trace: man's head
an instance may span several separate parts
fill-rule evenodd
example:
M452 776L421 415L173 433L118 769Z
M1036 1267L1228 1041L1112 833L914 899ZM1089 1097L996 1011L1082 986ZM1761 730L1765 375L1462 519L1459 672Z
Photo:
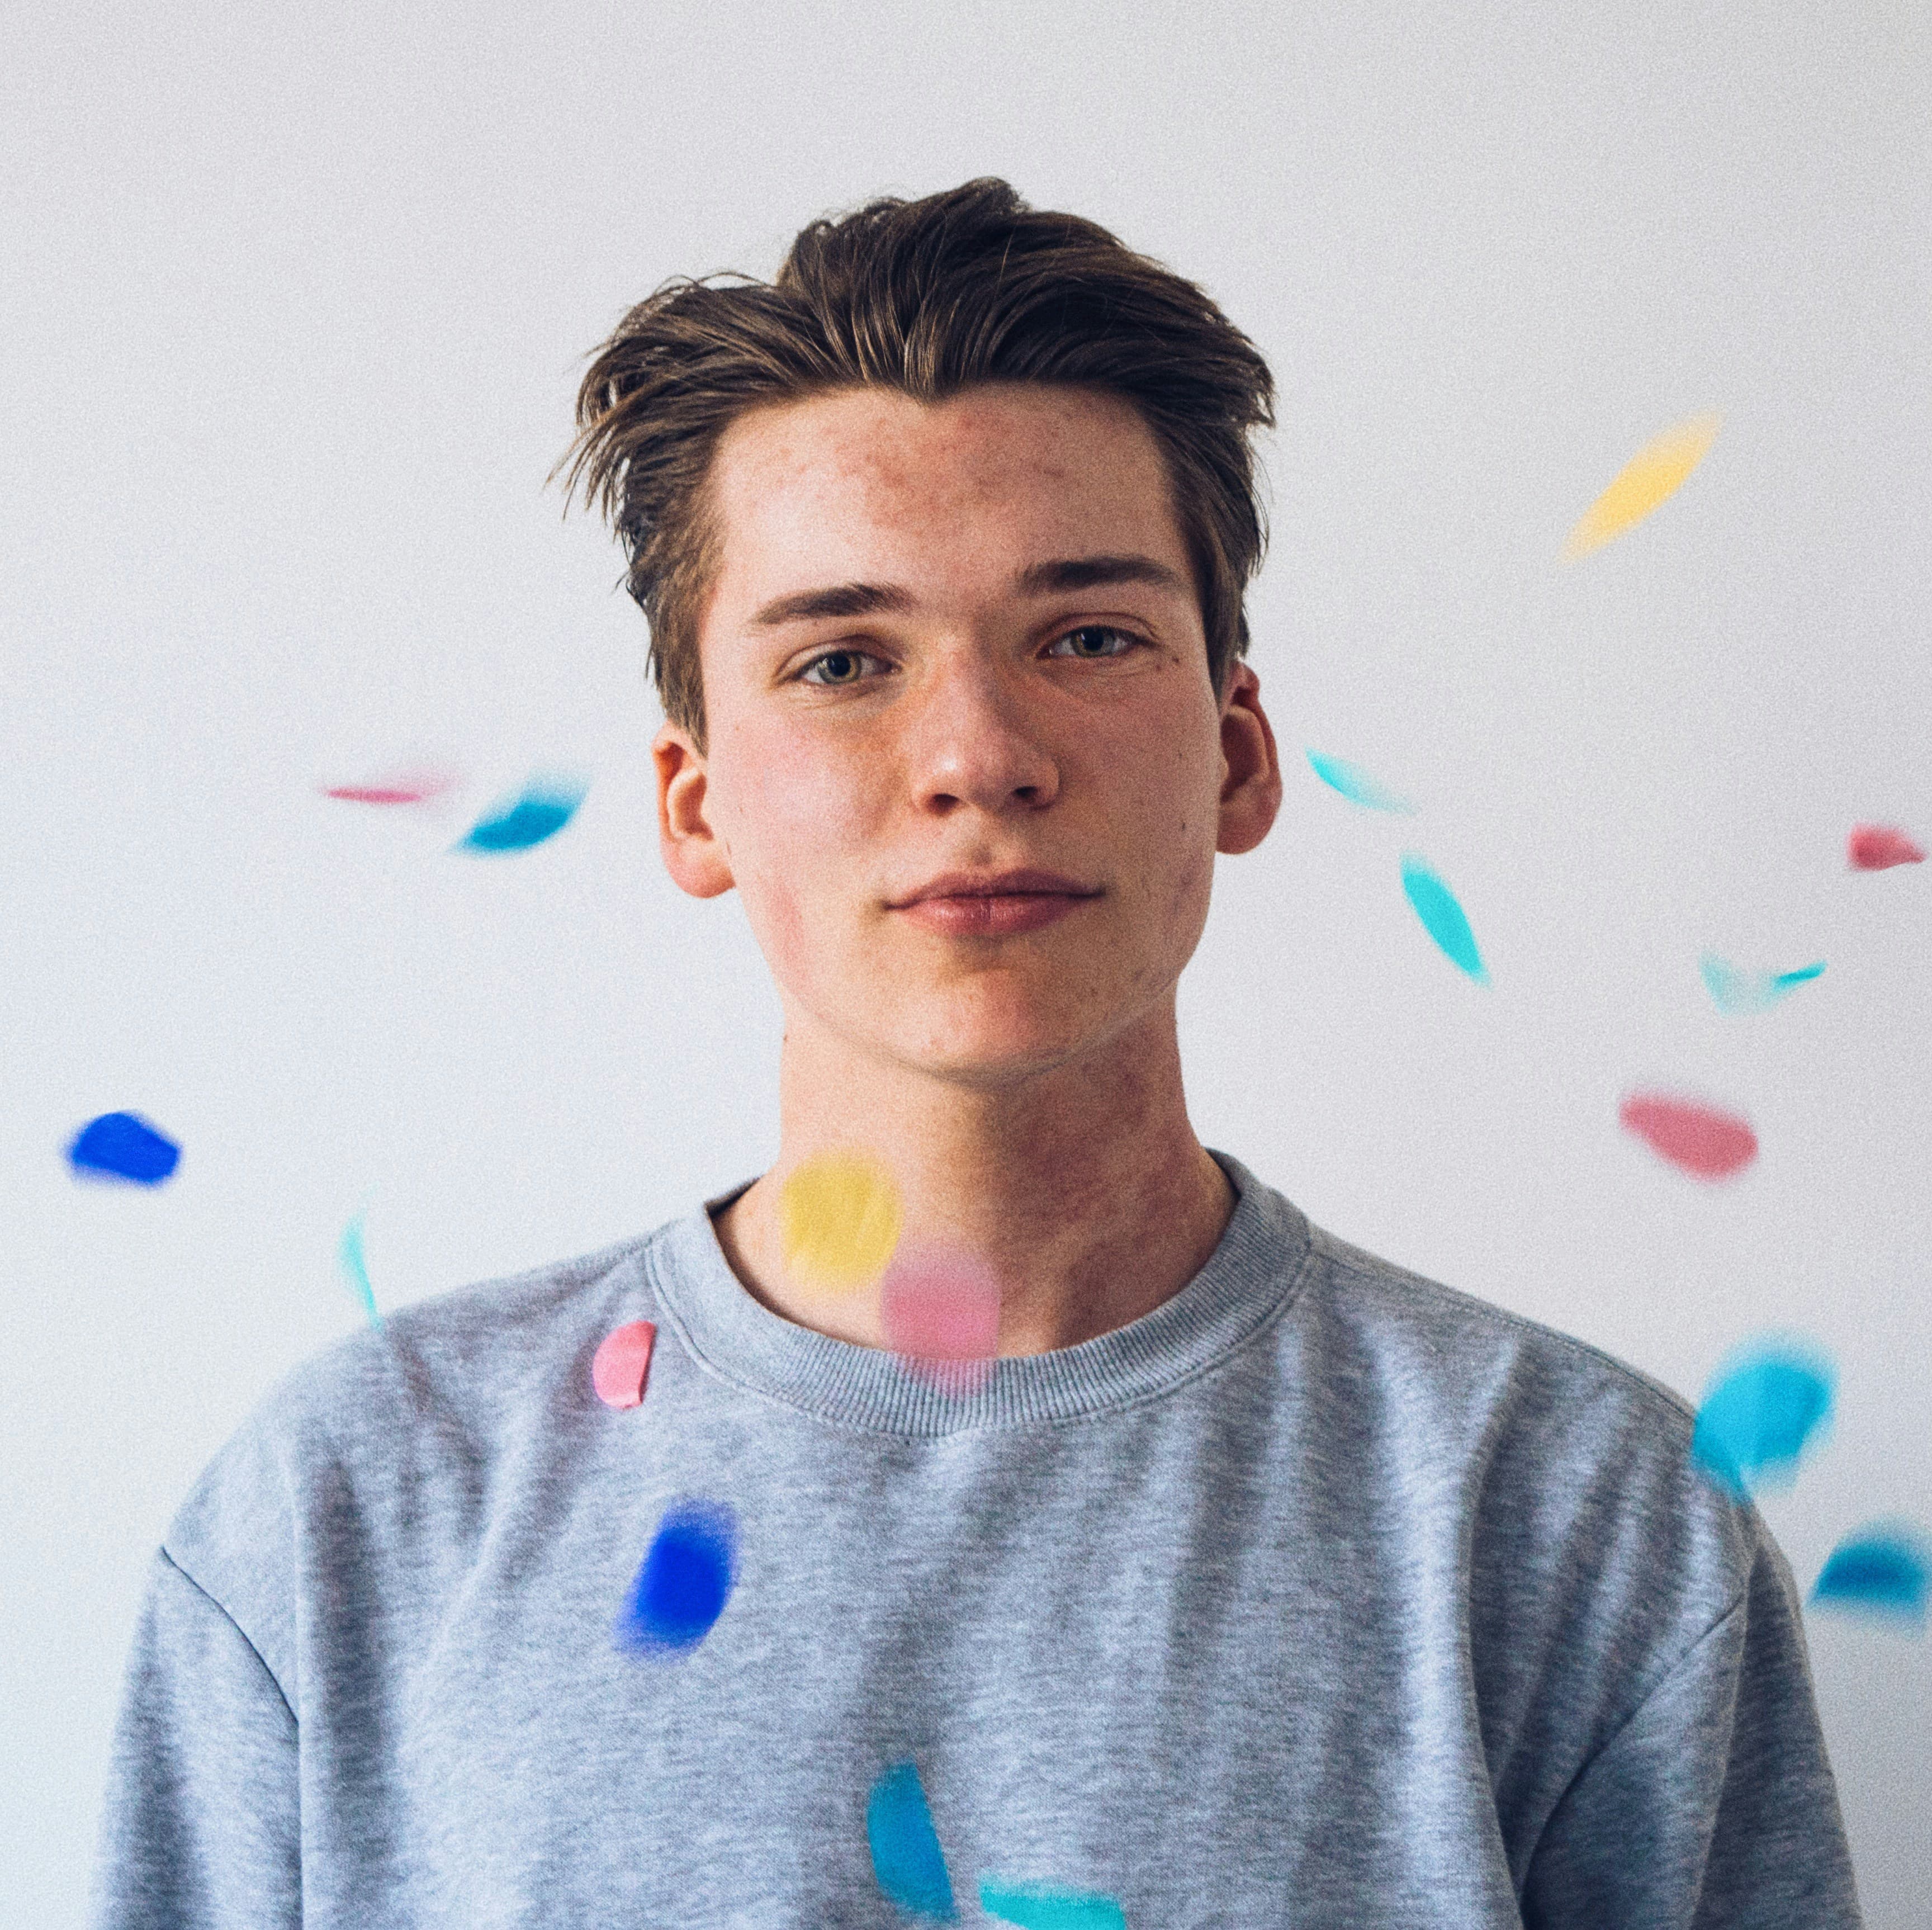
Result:
M1262 542L1246 434L1269 417L1270 380L1258 354L1199 292L1084 221L1028 210L1003 183L982 182L917 203L882 203L801 235L775 286L677 284L632 311L586 380L573 477L608 507L626 542L669 719L656 744L664 852L677 882L700 896L737 887L785 998L789 1026L944 1076L996 1082L1062 1063L1162 1010L1201 932L1216 851L1246 850L1266 833L1280 794L1273 746L1246 666L1240 595Z

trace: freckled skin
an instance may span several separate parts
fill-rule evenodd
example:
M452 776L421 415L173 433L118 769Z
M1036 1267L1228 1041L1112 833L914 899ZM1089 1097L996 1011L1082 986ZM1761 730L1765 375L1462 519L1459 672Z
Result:
M764 1192L784 1169L862 1121L902 1174L909 1232L936 1232L999 1262L1053 1337L1109 1316L1103 1309L1063 1319L1070 1280L1119 1274L1118 1252L1151 1253L1154 1274L1198 1265L1204 1223L1226 1218L1226 1184L1186 1127L1173 1032L1174 989L1205 921L1216 854L1258 843L1279 806L1280 773L1252 672L1238 667L1223 696L1210 685L1199 611L1158 446L1134 410L1112 398L1034 385L996 385L929 406L881 390L857 389L753 412L727 432L710 482L724 540L700 632L708 742L668 725L656 743L664 857L676 881L698 896L736 888L776 979L787 1017L781 1165L727 1214L720 1231L748 1283L796 1316L766 1236ZM1079 887L1044 927L988 936L907 913L906 899L941 873L1020 869L1054 872ZM1126 554L1150 559L1172 578L1047 590L1022 587L1022 571L1059 560ZM896 607L761 623L772 600L850 584L890 587ZM1076 1254L1082 1214L1114 1217L1122 1183L1139 1186L1161 1223L1137 1232L1101 1226ZM1110 1141L1106 1177L1059 1151L1102 1121ZM1166 1297L1187 1274L1127 1295ZM844 1314L842 1331L868 1339L862 1316ZM1184 1258L1160 1252L1170 1221Z

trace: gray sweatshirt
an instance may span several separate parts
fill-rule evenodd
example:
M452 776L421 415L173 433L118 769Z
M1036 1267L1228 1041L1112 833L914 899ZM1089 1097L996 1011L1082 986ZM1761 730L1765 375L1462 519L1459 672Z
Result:
M1001 1362L976 1391L936 1386L900 1361L783 1322L736 1283L704 1211L607 1253L406 1309L292 1375L214 1461L166 1537L135 1640L96 1875L96 1925L242 1930L884 1925L938 1920L1085 1930L1334 1925L1844 1926L1859 1920L1789 1569L1754 1514L1700 1480L1688 1460L1692 1416L1676 1397L1587 1346L1406 1274L1315 1229L1288 1201L1224 1159L1240 1200L1206 1268L1153 1314L1077 1347ZM724 1556L688 1627L656 1643L625 1639L634 1578L663 1523L706 1523ZM658 1328L642 1404L607 1409L589 1373L601 1337L638 1319Z

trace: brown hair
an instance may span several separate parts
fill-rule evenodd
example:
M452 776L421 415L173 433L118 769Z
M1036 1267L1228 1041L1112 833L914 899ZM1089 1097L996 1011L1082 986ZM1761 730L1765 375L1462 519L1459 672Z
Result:
M704 740L698 621L716 563L716 533L706 514L705 486L721 435L747 408L869 383L934 402L980 382L1030 381L1106 391L1136 407L1163 453L1199 594L1210 676L1217 690L1249 639L1242 597L1266 543L1248 433L1273 422L1273 379L1258 351L1200 289L1081 218L1032 209L1004 182L988 177L915 201L880 198L842 218L814 221L798 234L772 284L734 275L671 281L630 311L593 358L577 397L578 437L561 464L568 488L608 516L628 559L626 584L650 621L651 669L668 716Z

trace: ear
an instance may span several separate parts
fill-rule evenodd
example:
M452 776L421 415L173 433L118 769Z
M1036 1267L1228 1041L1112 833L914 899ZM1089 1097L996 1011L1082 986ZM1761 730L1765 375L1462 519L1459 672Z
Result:
M1282 782L1274 735L1260 702L1258 677L1246 663L1238 661L1232 666L1222 707L1220 734L1226 770L1220 797L1216 851L1239 855L1257 847L1274 824L1282 799Z
M690 732L679 725L666 723L653 741L652 755L656 774L661 852L668 872L680 889L698 898L712 898L731 889L734 883L727 853L708 816L708 770L705 758Z

